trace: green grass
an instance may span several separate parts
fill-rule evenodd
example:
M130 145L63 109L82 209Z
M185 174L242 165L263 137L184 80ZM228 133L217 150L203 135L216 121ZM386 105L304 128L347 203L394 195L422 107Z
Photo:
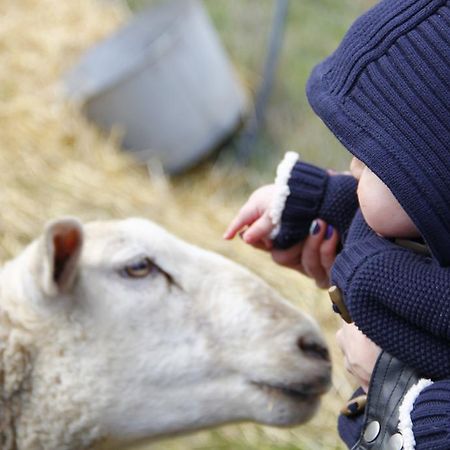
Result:
M248 169L263 174L264 179L271 179L275 166L286 150L297 150L305 160L324 166L341 170L346 168L350 158L348 154L311 110L306 98L305 89L306 82L312 67L335 49L352 21L374 2L370 0L303 0L290 2L288 19L286 24L284 41L276 81L266 113L266 127L256 145ZM205 0L205 4L231 58L251 94L257 90L260 80L275 2L266 0ZM230 151L234 150L232 145Z

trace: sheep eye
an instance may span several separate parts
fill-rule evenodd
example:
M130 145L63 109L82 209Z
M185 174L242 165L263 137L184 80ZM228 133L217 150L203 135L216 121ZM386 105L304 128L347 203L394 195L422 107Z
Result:
M134 278L142 278L147 276L155 270L156 268L155 264L148 258L145 258L138 261L129 264L125 266L124 270L124 274L129 277Z

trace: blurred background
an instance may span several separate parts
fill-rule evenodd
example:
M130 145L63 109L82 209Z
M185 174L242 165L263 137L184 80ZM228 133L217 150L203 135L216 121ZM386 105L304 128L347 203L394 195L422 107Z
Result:
M124 131L120 126L105 132L84 112L78 103L68 101L65 80L86 52L126 24L135 14L162 2L138 0L81 0L74 2L55 0L0 0L0 170L2 174L0 194L0 258L2 262L14 255L41 231L46 221L61 215L76 215L84 221L142 215L158 222L184 239L223 254L255 271L294 303L314 316L321 323L331 347L334 366L333 388L324 398L321 410L312 421L298 428L283 430L249 424L228 426L187 436L167 440L138 449L230 449L289 450L342 449L336 431L335 421L338 412L353 388L343 369L340 355L333 342L334 333L339 324L337 317L331 312L327 295L315 288L314 283L297 274L275 266L267 255L247 247L238 241L224 242L221 237L226 225L252 190L273 180L276 166L286 150L297 150L305 160L336 170L345 170L350 159L347 153L309 108L304 91L307 78L313 66L335 49L351 22L373 4L374 0L291 0L283 28L283 39L273 85L269 92L263 126L258 130L247 157L238 159L246 118L252 115L252 102L261 86L276 4L275 0L204 0L203 4L236 78L246 97L245 112L231 135L203 154L197 162L171 175L153 157L150 165L137 162L132 151L122 151Z

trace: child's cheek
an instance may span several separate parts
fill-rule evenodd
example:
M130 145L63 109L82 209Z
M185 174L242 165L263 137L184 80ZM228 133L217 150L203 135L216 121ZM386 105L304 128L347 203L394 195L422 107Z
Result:
M368 225L378 234L385 237L394 237L409 238L421 236L412 221L406 213L392 193L382 181L371 172L365 173L360 178L357 192L361 211Z
M386 210L382 208L380 209L374 204L370 200L371 196L359 195L358 195L360 206L361 212L367 224L378 234L383 236L387 236L386 231L386 223L384 223L390 219L384 215ZM388 232L390 227L387 224Z

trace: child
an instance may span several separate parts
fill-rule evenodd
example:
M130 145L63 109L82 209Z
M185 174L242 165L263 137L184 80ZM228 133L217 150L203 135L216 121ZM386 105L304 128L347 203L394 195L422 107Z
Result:
M279 166L275 183L256 190L227 229L225 236L229 240L240 230L248 226L242 235L245 242L268 249L291 249L299 242L305 242L312 221L318 218L333 226L344 244L333 265L331 279L344 299L333 307L353 320L358 328L370 339L364 344L373 356L361 364L368 375L372 372L379 346L383 349L370 382L359 376L369 393L364 421L352 418L340 420L340 434L351 448L391 448L450 449L450 284L450 0L383 0L355 22L336 51L314 69L307 86L307 94L313 108L336 136L354 156L351 168L352 175L332 175L312 165L299 161L296 154L289 152ZM340 335L341 346L348 357L351 343L341 338L345 332L354 337L359 332L355 326L346 325ZM435 382L421 380L413 385L418 376L431 377ZM375 433L368 422L377 415ZM383 391L390 385L391 378L395 380L391 393ZM382 391L386 401L374 405ZM403 403L400 415L398 406Z

